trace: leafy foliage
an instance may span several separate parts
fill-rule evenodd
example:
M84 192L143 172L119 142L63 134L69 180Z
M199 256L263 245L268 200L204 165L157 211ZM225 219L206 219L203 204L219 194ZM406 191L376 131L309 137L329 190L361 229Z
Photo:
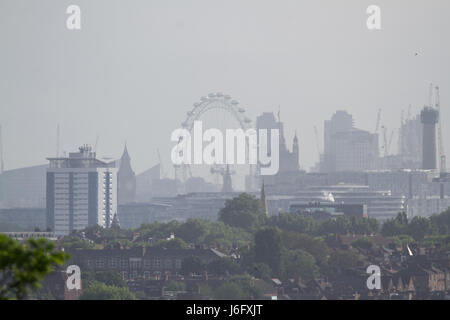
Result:
M388 240L390 244L398 247L408 244L410 244L414 242L414 239L408 235L401 234L401 235L391 237L387 237Z
M100 282L105 284L109 286L124 287L126 287L126 283L123 279L120 273L119 273L115 271L103 271L101 272L84 272L81 274L83 283L88 287L90 283L95 282Z
M262 295L261 291L255 287L254 280L249 276L233 276L226 282L216 289L214 295L216 299L221 300L232 300L255 299L261 299Z
M431 216L430 220L432 228L439 234L450 234L450 208L448 208L448 209L441 213L436 215Z
M228 258L220 258L209 263L206 267L206 269L209 273L220 276L225 276L233 274L238 274L242 273L242 271L240 265Z
M83 289L83 292L79 298L81 300L135 300L136 296L125 287L119 287L112 285L107 285L104 283L96 281L92 281L87 288Z
M189 243L203 243L204 239L208 233L209 226L207 221L199 219L189 219L177 229L177 236L182 238L185 241Z
M205 269L205 265L203 263L201 259L195 256L191 256L184 259L183 260L181 266L181 273L186 276L188 276L191 274L199 274L203 273Z
M179 238L175 238L175 239L166 240L162 240L158 241L155 245L156 247L160 247L168 249L183 249L187 248L187 246L186 242Z
M272 216L270 219L269 224L277 227L283 230L301 233L306 233L311 234L315 232L317 227L317 223L310 217L306 217L298 213L281 213L278 215Z
M151 244L149 239L156 240L156 245L163 246L167 243L158 241L163 241L173 232L175 235L175 239L180 239L186 243L191 243L199 245L206 245L213 246L225 252L235 247L244 246L251 242L252 235L243 229L227 225L220 221L214 222L197 219L190 219L183 223L176 222L145 224L135 231L140 234L136 242L138 244ZM186 247L181 242L181 247Z
M0 234L0 299L22 299L33 289L40 287L40 282L45 275L49 273L54 266L62 265L68 257L66 253L54 250L54 244L45 239L28 239L24 244Z
M341 269L350 268L356 267L361 265L362 261L361 260L357 254L351 251L343 250L336 250L331 253L330 257L328 262L330 267L335 268Z
M184 282L180 281L174 281L172 280L168 282L165 288L166 291L185 291L186 289L186 285Z
M327 258L328 252L328 248L322 238L315 238L307 234L296 233L292 232L283 232L282 237L283 243L286 248L290 250L295 250L300 249L305 251L312 255L317 262L321 263L325 263Z
M340 216L335 219L330 219L323 222L318 227L320 234L327 235L327 234L344 235L350 233L352 229L352 223L350 219L346 216Z
M283 270L283 261L282 257L284 248L281 237L281 233L279 229L275 228L264 228L255 233L255 243L254 256L255 262L259 262L267 264L272 270L274 275L281 275Z
M141 227L133 231L139 234L137 241L147 242L151 239L165 239L169 237L171 233L176 234L181 224L180 222L174 220L167 223L161 223L157 222L150 224L142 224Z
M130 248L132 248L138 246L138 244L131 241L127 239L112 239L108 240L105 240L106 244L105 242L104 248L111 249Z
M365 250L371 250L374 246L374 245L373 241L368 238L360 238L352 242L352 246L358 248Z
M351 228L350 232L356 234L363 235L367 235L374 234L379 232L380 226L377 220L373 218L369 218L363 217L359 219L354 218L356 217L351 217L350 220L352 225Z
M382 226L381 231L382 235L386 237L395 236L403 234L408 234L408 229L407 231L408 223L407 218L405 212L404 214L403 212L398 214L396 218L388 219Z
M317 276L319 272L313 256L307 252L300 249L288 251L285 256L285 277L290 278L295 278L299 277L306 280L310 280Z
M440 232L439 230L446 230L445 222L446 214L444 211L441 215L431 217L431 220L424 217L416 216L408 222L408 220L405 213L399 213L396 218L387 220L383 225L381 231L384 236L390 237L402 235L410 235L414 240L418 241L422 241L427 234L431 234L434 230ZM443 228L436 224L440 222L443 222Z
M230 282L226 282L223 284L215 290L214 295L215 299L220 300L243 300L248 298L245 294L244 290L236 283Z
M63 238L62 238L59 244L61 246L66 250L75 249L92 249L96 246L91 242L80 238L75 236L67 236Z
M431 230L431 226L430 222L427 218L416 216L410 221L410 222L408 226L408 234L414 238L414 240L419 241L423 240L426 234Z
M245 193L242 193L237 197L230 200L226 200L225 206L219 213L219 220L233 227L239 227L249 231L254 231L265 222L266 218L264 210L260 200L253 196Z
M170 249L185 249L194 245L214 247L225 253L235 253L239 258L235 260L222 258L205 265L200 259L193 256L187 258L182 261L181 273L185 275L208 273L227 278L226 282L214 290L205 284L199 289L200 297L223 299L246 299L258 297L260 293L254 288L252 276L268 281L275 276L283 279L298 278L309 280L320 275L333 277L344 269L362 266L365 253L358 255L356 248L367 251L372 250L375 245L370 238L361 238L353 242L351 250L336 250L328 240L333 239L337 235L355 234L367 236L380 233L396 246L414 242L433 246L442 253L450 250L450 208L444 212L430 218L414 217L409 222L405 213L399 213L395 218L387 220L382 226L374 219L349 217L344 215L318 222L299 213L283 213L267 218L260 202L256 197L244 193L239 196L226 202L219 214L219 221L214 222L200 219L189 219L185 222L173 221L166 223L158 223L144 224L136 230L110 230L95 226L87 228L82 234L76 234L64 238L61 243L66 248L92 248L94 243L96 248L109 248L147 246L155 246ZM84 275L89 290L83 298L102 297L117 299L121 295L113 290L126 287L120 275L100 274ZM166 290L173 291L182 291L184 283L168 283ZM176 235L174 239L166 239L172 234ZM244 276L244 271L251 275Z
M272 272L271 268L265 263L253 263L249 269L248 272L255 277L266 281L270 281Z

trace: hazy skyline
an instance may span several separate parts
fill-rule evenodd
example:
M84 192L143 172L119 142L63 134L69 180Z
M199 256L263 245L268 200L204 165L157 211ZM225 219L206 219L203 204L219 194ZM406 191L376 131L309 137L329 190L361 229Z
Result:
M83 143L94 144L99 134L98 157L120 157L126 139L134 170L139 173L158 162L156 148L160 149L165 166L169 165L171 147L170 134L185 118L193 103L211 92L224 92L239 100L253 122L260 113L272 111L277 114L279 105L289 148L296 129L299 137L301 167L308 170L318 159L313 125L318 127L323 149L323 121L330 118L336 110L345 109L354 116L356 128L374 131L378 108L382 109L381 124L395 130L399 128L401 111L411 104L414 115L427 102L429 82L440 85L442 119L448 119L450 95L450 18L450 1L286 1L213 1L209 0L177 1L12 1L0 0L0 123L2 127L5 170L44 163L56 153L56 127L59 122L61 134L61 151L73 152ZM66 27L66 7L71 4L80 5L82 12L82 30L70 32ZM371 3L381 6L382 30L370 32L366 27L366 9ZM443 122L443 136L446 150L450 152L450 125ZM396 152L396 130L392 150Z

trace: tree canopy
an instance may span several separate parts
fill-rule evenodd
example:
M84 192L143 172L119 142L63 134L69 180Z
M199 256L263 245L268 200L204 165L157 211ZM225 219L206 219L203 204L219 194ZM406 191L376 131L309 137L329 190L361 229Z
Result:
M224 283L215 290L214 297L219 300L236 300L261 299L262 295L261 290L256 287L254 281L251 277L247 275L241 276L235 276L231 277L228 281Z
M78 300L135 300L136 296L125 287L119 287L112 285L108 285L104 283L96 281L92 281L87 288L83 289L83 291Z
M85 286L89 286L90 283L95 282L100 282L105 284L109 286L126 287L126 283L119 272L110 270L112 271L90 272L84 272L81 274L82 280L85 285Z
M53 243L45 239L29 239L23 243L0 234L0 299L22 299L34 289L40 288L40 283L43 277L51 271L53 267L62 265L69 256L63 252L55 250Z
M301 249L287 251L285 258L285 278L295 278L300 277L301 279L310 280L319 274L317 265L313 256L307 252Z
M219 213L219 220L230 226L243 228L248 231L254 231L265 222L266 218L264 209L260 200L253 196L245 193L243 193L235 198L226 200L225 206Z
M191 256L184 259L183 260L181 266L181 273L186 276L188 276L191 274L200 274L204 272L206 267L200 258L195 256Z
M281 233L279 229L275 228L264 228L255 233L255 241L254 256L255 262L259 262L264 263L268 265L275 275L281 275L283 270L283 261L282 257L283 253L283 245L281 237Z

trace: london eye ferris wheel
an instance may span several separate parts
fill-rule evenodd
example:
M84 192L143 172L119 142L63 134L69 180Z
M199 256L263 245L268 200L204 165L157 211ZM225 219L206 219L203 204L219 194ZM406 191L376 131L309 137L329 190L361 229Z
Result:
M224 135L226 129L231 129L235 127L241 128L244 132L249 129L253 128L252 121L246 114L246 109L241 106L238 101L229 95L219 92L215 93L211 93L206 96L201 97L199 101L194 103L192 109L186 113L186 118L181 124L182 127L192 133L195 121L201 120L205 126L212 126L220 130L221 130ZM186 164L175 165L175 178L180 181L184 182L191 177L195 175L202 175L192 173L193 166ZM253 167L250 165L250 174L252 174ZM217 169L218 165L215 166Z

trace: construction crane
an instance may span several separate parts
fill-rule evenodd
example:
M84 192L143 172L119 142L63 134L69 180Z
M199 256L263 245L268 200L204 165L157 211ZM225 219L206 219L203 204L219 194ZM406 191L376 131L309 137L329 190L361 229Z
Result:
M446 156L445 156L443 140L442 133L442 120L441 122L442 117L440 107L440 99L439 88L437 85L435 88L435 107L438 112L438 143L440 162L440 172L445 174L446 170Z
M98 142L99 140L99 136L97 133L96 138L96 139L94 147L94 153L97 153Z
M404 151L404 141L403 137L404 131L403 133L404 117L404 111L402 108L401 113L401 117L400 126L398 130L398 153L400 156L403 155ZM409 117L410 107L408 110L408 116L406 117Z
M388 140L388 131L387 127L383 125L382 127L381 125L383 136L383 144L382 148L384 149L384 157L388 156L389 154L390 147L392 143L394 132L394 130L390 131L389 138Z
M381 115L381 108L379 108L377 114L377 116L375 128L375 132L378 136L379 127L380 125ZM380 166L380 160L377 156L377 168L381 167Z
M381 109L382 108L378 109L377 118L376 120L375 133L378 133L380 123L381 117Z
M388 146L387 135L387 129L384 125L382 126L381 127L383 135L383 142L384 156L385 158L388 154L388 152L387 148L388 150L387 144Z
M387 148L387 151L386 149L388 156L389 154L390 148L392 143L394 132L394 130L392 130L389 137Z

